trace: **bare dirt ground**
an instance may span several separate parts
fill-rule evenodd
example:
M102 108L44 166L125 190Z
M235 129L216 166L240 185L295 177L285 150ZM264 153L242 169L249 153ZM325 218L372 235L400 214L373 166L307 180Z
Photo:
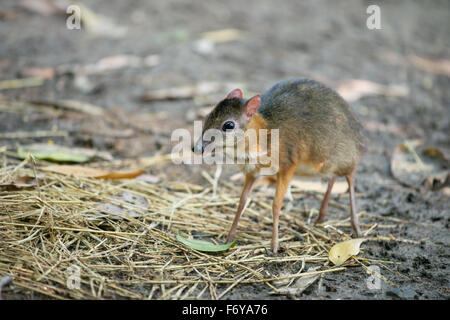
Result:
M392 175L390 163L395 148L405 140L421 139L449 154L449 118L450 1L380 1L382 30L368 30L366 8L373 1L226 1L119 1L97 0L82 1L94 12L107 17L127 31L120 37L97 36L85 30L67 30L64 15L52 14L46 16L23 8L14 0L2 0L0 6L0 81L29 76L29 68L49 68L54 71L64 65L91 65L106 57L126 54L140 57L159 56L155 66L134 66L82 76L70 72L53 74L41 86L13 89L0 89L0 99L22 101L53 101L68 99L87 102L108 109L117 116L114 123L102 123L74 112L50 117L36 109L19 112L0 109L0 134L27 131L58 129L69 133L66 137L22 138L0 138L0 145L12 150L16 145L49 140L68 146L90 147L110 152L117 158L130 158L171 152L170 133L177 128L192 128L193 120L202 119L199 111L225 95L228 89L218 90L201 99L180 99L143 102L141 96L157 89L196 85L201 82L241 83L245 94L262 91L281 79L292 77L310 77L337 88L347 79L363 79L387 86L402 86L408 93L365 95L350 102L364 124L371 145L356 174L357 209L381 217L379 224L386 226L375 231L384 236L414 240L410 242L367 242L364 252L372 258L400 262L390 267L396 272L386 272L385 276L399 287L383 282L380 290L369 290L366 285L367 274L360 268L348 268L346 272L325 275L297 298L304 299L448 299L450 295L448 279L450 206L448 187L432 190L423 186L411 187L399 183ZM182 180L208 184L201 174L202 169L214 175L214 167L168 165L151 172L168 180ZM233 28L241 31L239 39L215 43L214 48L199 46L197 41L205 32ZM228 297L238 299L272 299L265 286L243 284ZM317 209L321 204L313 193L296 192L294 205ZM330 207L329 218L345 219L349 213L337 207ZM280 271L297 267L284 263L270 267ZM336 202L347 204L347 197L332 196ZM232 168L227 168L223 180L238 171Z

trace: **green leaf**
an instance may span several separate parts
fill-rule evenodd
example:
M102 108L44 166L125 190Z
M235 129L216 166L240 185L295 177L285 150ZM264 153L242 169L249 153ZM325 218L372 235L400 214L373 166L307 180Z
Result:
M19 146L17 152L19 157L24 159L28 157L29 154L32 154L34 158L42 160L46 160L56 162L66 162L81 163L89 161L91 157L71 153L65 150L59 150L57 149L53 150L35 151L29 150L31 151L21 149Z
M226 244L221 244L217 245L213 243L206 241L202 240L190 239L183 238L180 234L177 234L177 240L184 244L186 246L192 249L205 252L218 252L227 250L230 248L234 247L236 240L230 243Z

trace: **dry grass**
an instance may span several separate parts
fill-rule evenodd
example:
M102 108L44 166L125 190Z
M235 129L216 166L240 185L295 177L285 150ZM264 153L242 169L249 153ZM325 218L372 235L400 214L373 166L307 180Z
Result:
M334 243L351 238L349 220L328 220L324 226L314 227L310 222L317 211L292 207L284 211L280 223L280 242L283 249L281 256L271 256L266 249L270 247L272 225L270 197L262 187L253 194L239 225L237 236L238 244L224 253L207 254L186 248L175 239L178 232L185 236L192 235L201 239L224 241L237 206L240 186L221 180L216 198L210 188L180 181L151 184L134 179L117 181L80 178L45 172L31 166L27 161L11 163L0 170L0 184L25 175L40 177L38 187L30 190L0 191L0 276L10 275L14 278L13 283L2 291L13 297L31 297L35 294L54 299L109 299L120 298L143 299L225 299L235 288L251 283L266 285L268 292L277 292L277 285L299 277L330 272L343 272L347 268L330 266L327 253ZM68 289L67 282L71 265L80 268L81 281L79 289ZM385 266L388 262L360 258L348 263L346 267L373 264ZM368 220L376 218L361 213L363 225L370 233L381 226L373 222L367 225ZM315 272L305 272L305 263L320 266ZM284 264L286 272L279 273L271 266ZM380 239L384 241L397 241L392 238ZM162 159L154 159L145 163L153 163Z

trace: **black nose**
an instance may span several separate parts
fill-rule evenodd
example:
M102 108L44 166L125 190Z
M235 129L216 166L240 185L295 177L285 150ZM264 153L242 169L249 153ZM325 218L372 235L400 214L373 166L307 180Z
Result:
M195 152L195 147L194 145L191 149L194 154ZM201 149L203 155L205 148L202 144L202 151Z

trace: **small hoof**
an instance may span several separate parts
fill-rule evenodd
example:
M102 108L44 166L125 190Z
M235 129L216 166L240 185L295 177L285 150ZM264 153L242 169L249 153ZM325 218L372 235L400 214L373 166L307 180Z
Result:
M273 249L273 248L270 250L266 248L264 248L267 256L274 257L278 257L282 255L280 252L280 248L276 250Z
M319 214L314 222L314 225L322 223L326 220L326 213L322 212L319 212Z
M230 234L230 232L227 236L226 241L226 243L230 243L234 241L235 237L235 234Z
M315 225L323 223L325 219L321 219L317 218L314 222L313 224Z
M277 257L281 255L277 252L272 251L274 250L268 250L266 247L266 255L270 257Z
M352 234L354 238L363 238L363 236L362 232L358 229L359 230L353 230Z

